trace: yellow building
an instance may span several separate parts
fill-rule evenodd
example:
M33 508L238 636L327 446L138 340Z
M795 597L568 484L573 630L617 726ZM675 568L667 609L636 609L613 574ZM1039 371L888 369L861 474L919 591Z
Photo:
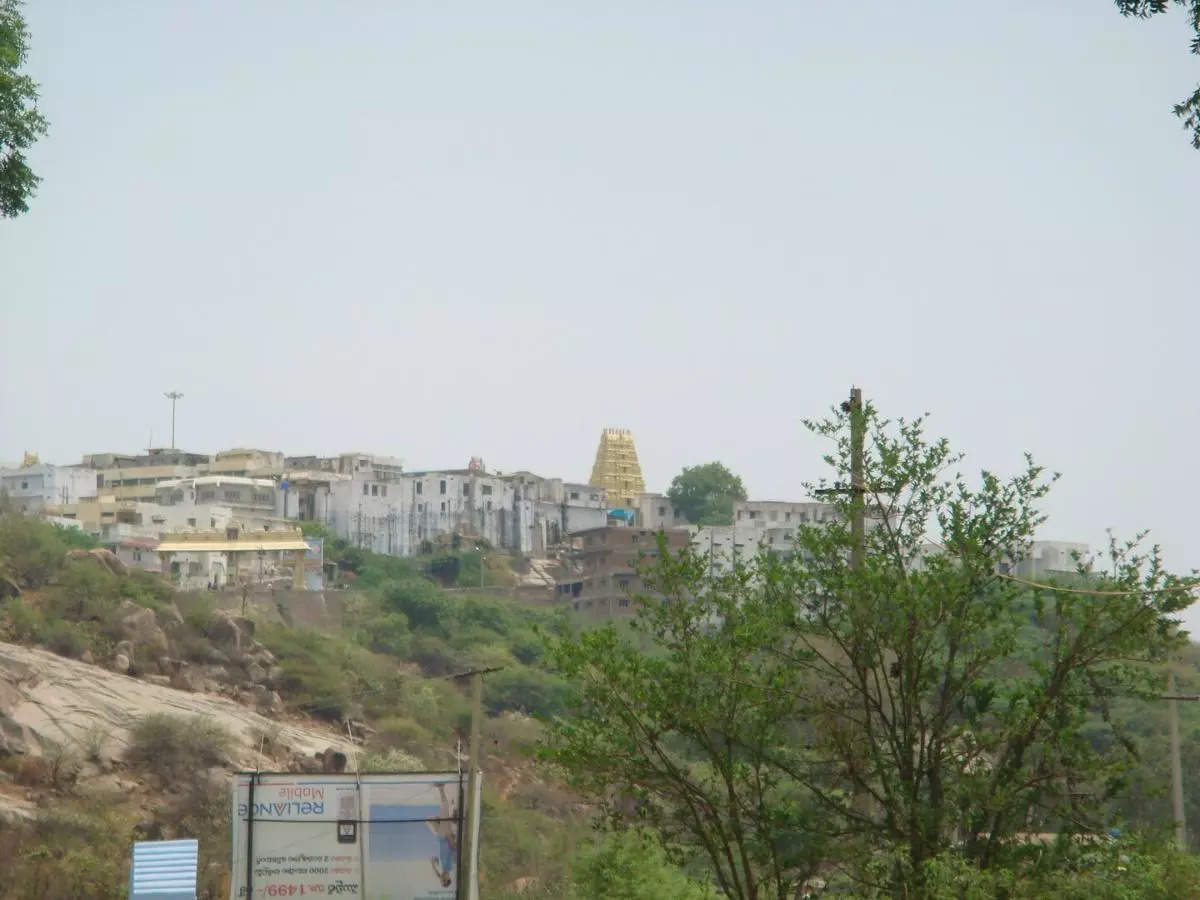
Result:
M646 489L631 431L617 428L605 428L601 436L591 477L588 486L606 489L611 506L633 509L639 497Z

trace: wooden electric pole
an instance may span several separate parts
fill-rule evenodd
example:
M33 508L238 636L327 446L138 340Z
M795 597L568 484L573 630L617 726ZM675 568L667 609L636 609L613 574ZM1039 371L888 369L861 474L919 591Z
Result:
M862 392L860 388L852 388L847 406L850 419L851 487L851 561L853 570L857 573L861 573L865 558L865 515L864 460L865 422L863 414Z
M477 900L477 892L479 847L478 840L480 825L477 815L482 802L478 795L481 766L481 735L483 712L483 674L499 671L500 667L478 669L449 676L453 678L470 678L472 697L471 720L468 750L469 760L466 775L467 779L466 808L463 812L463 864L459 871L458 900Z
M1182 779L1181 748L1179 729L1178 700L1175 692L1176 688L1174 672L1169 669L1167 687L1170 739L1173 819L1175 839L1178 848L1182 853L1187 851L1186 825Z

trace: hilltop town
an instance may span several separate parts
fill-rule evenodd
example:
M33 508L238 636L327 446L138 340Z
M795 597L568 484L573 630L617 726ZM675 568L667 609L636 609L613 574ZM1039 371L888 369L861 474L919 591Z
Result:
M557 600L576 612L606 616L630 610L630 594L639 591L638 558L654 552L655 536L661 531L674 551L688 544L708 556L714 568L726 568L764 549L786 554L800 525L834 518L834 505L812 500L737 500L728 525L693 525L663 492L647 491L631 431L605 427L600 436L590 477L585 483L519 471L492 471L476 456L464 467L407 472L399 457L351 452L325 457L240 448L206 454L171 448L151 449L142 454L94 453L71 465L49 464L28 453L20 466L0 469L0 490L25 513L88 534L129 568L166 573L177 588L222 590L257 585L316 591L339 584L339 571L324 558L322 534L327 533L356 548L398 558L427 554L453 543L526 559L525 588L553 589ZM1076 555L1087 555L1086 544L1038 540L1025 560L1014 561L1013 572L1031 577L1074 572Z

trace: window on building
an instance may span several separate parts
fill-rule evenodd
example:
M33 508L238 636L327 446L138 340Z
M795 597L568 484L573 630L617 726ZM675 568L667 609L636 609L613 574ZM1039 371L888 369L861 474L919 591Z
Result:
M752 520L756 519L757 515L757 511L752 510L747 512L748 519Z
M142 558L142 554L140 550L135 550L132 552L133 560L136 562L140 562Z
M743 514L742 510L738 510L736 516L736 520L741 520L743 516Z
M572 491L569 495L569 499L578 500L580 495L578 491Z
M22 481L21 483L21 487L24 491L24 489L28 489L28 481Z
M778 514L777 511L772 510L769 513L768 517L770 521L777 521Z
M785 515L785 522L791 521L791 512L786 512Z
M378 485L371 485L371 496L378 496Z
M418 480L415 484L415 492L418 496L423 494L423 482Z
M423 512L425 508L423 503L419 503L418 505L417 503L417 508L418 512Z
M666 517L666 506L658 506L658 517Z
M189 561L188 566L188 574L192 576L199 575L200 573L200 563L197 561Z
M481 493L484 495L492 495L492 485L481 485Z
M446 512L446 502L442 500L441 505L441 512L444 513Z
M488 512L492 510L492 501L488 500L486 504L486 508Z
M188 518L187 523L189 527L196 527L196 518Z
M238 540L238 531L239 531L237 527L227 527L225 531L226 531L226 540Z
M463 491L462 489L463 496L470 496L471 492L471 486L469 483L465 483L462 485Z
M216 521L214 516L214 518L210 518L210 528L215 529L216 525ZM194 526L195 524L195 519L189 519L189 523Z
M446 480L440 480L440 494L446 494Z
M369 487L368 485L364 483L363 486L363 495L365 496L369 494Z
M619 607L630 607L630 599L628 596L624 596L619 599Z
M387 485L381 485L380 492L383 497L387 497Z
M228 501L238 501L240 498L240 493L236 490L225 490L223 493L224 499Z
M593 501L598 501L599 499L599 494L595 493L594 493L590 495L590 499Z

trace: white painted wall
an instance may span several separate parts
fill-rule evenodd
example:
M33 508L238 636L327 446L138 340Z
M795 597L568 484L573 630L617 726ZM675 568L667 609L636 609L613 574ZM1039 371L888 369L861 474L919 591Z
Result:
M0 488L6 492L14 503L25 512L36 513L46 506L75 503L82 498L97 496L96 470L90 468L58 466L50 464L40 464L24 469L10 469L0 470Z

